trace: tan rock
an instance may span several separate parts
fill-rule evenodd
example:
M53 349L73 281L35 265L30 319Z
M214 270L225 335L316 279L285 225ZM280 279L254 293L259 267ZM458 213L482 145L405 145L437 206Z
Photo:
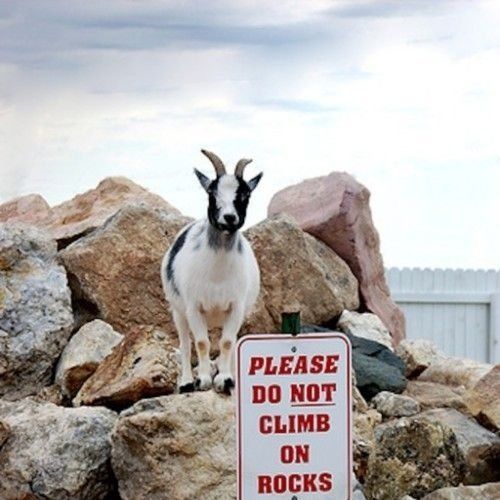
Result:
M236 454L234 405L230 398L222 397L212 391L187 394L180 394L141 401L121 414L112 436L112 466L118 481L120 497L124 500L190 500L194 499L213 500L228 500L236 498Z
M124 206L130 203L144 202L151 206L159 207L170 213L180 214L177 210L159 196L152 193L124 177L108 177L100 182L97 187L77 196L72 199L52 208L50 215L44 222L43 226L50 231L53 238L61 242L63 246L80 236L85 234L102 225L109 217L113 215Z
M55 379L56 383L60 385L66 395L70 397L74 397L83 384L94 372L103 359L110 354L114 346L121 342L123 335L117 332L108 324L101 320L95 320L84 325L69 341L62 354L57 366Z
M369 313L360 313L352 311L344 310L337 323L337 328L341 331L345 333L375 341L385 346L391 350L393 350L392 343L392 338L389 332L383 323L375 314Z
M7 439L11 433L10 427L7 423L7 422L0 420L0 447L2 446Z
M411 397L396 394L386 391L382 391L375 396L371 401L371 403L376 409L379 412L385 417L390 418L396 417L411 416L420 412L420 404Z
M70 282L75 298L82 298L96 307L100 317L118 331L126 335L135 327L143 325L154 325L164 330L176 339L176 335L161 284L160 267L163 256L178 232L190 219L173 214L160 208L155 208L145 204L136 204L126 206L110 219L106 225L95 230L89 235L78 240L59 253L70 276Z
M97 369L85 382L78 393L74 401L74 405L102 405L120 409L130 405L143 398L153 396L169 394L175 391L179 372L179 358L177 353L166 333L152 327L143 327L130 334L101 362Z
M34 396L35 399L42 402L48 402L60 406L70 406L70 402L63 392L60 386L56 384L52 384L52 385L44 387Z
M373 224L369 202L370 194L368 190L351 176L346 173L333 172L327 176L309 179L281 191L274 195L268 208L268 215L274 215L278 213L288 213L298 221L300 227L324 242L338 254L348 264L358 281L363 304L380 318L391 333L396 345L405 335L405 320L401 309L392 301L385 277L378 233Z
M476 384L484 375L490 371L492 365L477 362L469 359L453 358L444 358L433 363L419 375L418 380L423 381L434 382L454 386L463 386L469 389Z
M375 444L374 428L382 422L382 415L373 409L369 409L362 413L354 413L353 418L353 469L356 477L359 481L364 482L367 475L369 455L373 452Z
M443 488L435 491L424 497L423 500L499 500L500 496L500 482L495 483L490 483L477 486L463 486Z
M481 424L490 429L496 431L500 431L500 364L497 364L480 379L468 392L466 396L466 404L469 410Z
M419 402L423 410L437 408L454 408L462 412L466 412L467 408L464 401L465 389L461 386L455 387L437 383L414 380L410 380L403 394L410 397Z
M245 234L253 247L261 272L261 293L255 310L244 326L244 332L278 332L281 327L281 313L297 304L300 306L301 318L304 323L320 324L338 315L345 309L356 309L359 305L357 282L347 265L329 248L325 244L303 232L289 216L278 216L266 220L250 228Z
M403 339L396 348L396 354L403 359L406 365L406 376L409 378L416 377L433 363L443 360L445 356L442 354L432 342L423 339L413 340Z
M51 209L43 197L37 194L29 194L31 195L22 196L6 202L0 205L0 222L13 221L17 221L32 224L36 224L47 218Z

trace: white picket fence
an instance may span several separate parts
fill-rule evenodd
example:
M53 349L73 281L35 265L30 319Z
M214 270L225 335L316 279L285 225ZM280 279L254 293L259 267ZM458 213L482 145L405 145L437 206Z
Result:
M386 270L386 275L393 298L403 309L406 319L406 334L409 339L423 338L435 342L443 351L452 356L466 357L480 361L500 363L500 271L488 270L471 270L390 268Z

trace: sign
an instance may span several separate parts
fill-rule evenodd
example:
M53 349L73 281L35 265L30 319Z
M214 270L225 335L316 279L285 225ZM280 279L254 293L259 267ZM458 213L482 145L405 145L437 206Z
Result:
M348 340L341 332L296 335L252 335L241 338L237 347L237 385L238 500L270 499L311 500L327 499L342 500L351 499L352 452L351 439L351 348Z

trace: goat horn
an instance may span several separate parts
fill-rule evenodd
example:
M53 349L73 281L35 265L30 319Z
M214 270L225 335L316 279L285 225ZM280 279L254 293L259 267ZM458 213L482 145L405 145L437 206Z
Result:
M214 167L216 171L217 177L219 177L226 174L226 170L224 165L220 158L218 156L211 152L203 149L201 149L201 151L210 161Z
M253 161L252 159L242 159L240 160L239 160L235 168L235 173L233 174L237 177L242 177L243 175L244 170L246 166L247 165Z

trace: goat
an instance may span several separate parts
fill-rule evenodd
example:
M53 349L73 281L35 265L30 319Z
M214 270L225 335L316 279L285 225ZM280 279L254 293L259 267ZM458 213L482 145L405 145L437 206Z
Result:
M170 306L179 338L182 370L179 385L179 392L190 392L196 390L208 390L213 385L216 391L229 393L234 386L234 348L238 333L244 320L256 302L260 286L260 273L256 259L249 242L239 231L244 224L250 196L262 177L262 172L247 182L243 178L244 169L252 160L242 159L238 161L233 175L227 174L223 162L214 153L201 149L202 153L209 159L216 171L216 177L213 181L196 169L193 169L201 185L209 196L207 218L191 223L182 229L163 258L161 272L163 287ZM216 327L223 328L219 345L220 353L216 363L217 372L213 380L210 357L210 343L207 330ZM189 330L193 333L198 361L197 380L193 379L191 363L191 342Z

